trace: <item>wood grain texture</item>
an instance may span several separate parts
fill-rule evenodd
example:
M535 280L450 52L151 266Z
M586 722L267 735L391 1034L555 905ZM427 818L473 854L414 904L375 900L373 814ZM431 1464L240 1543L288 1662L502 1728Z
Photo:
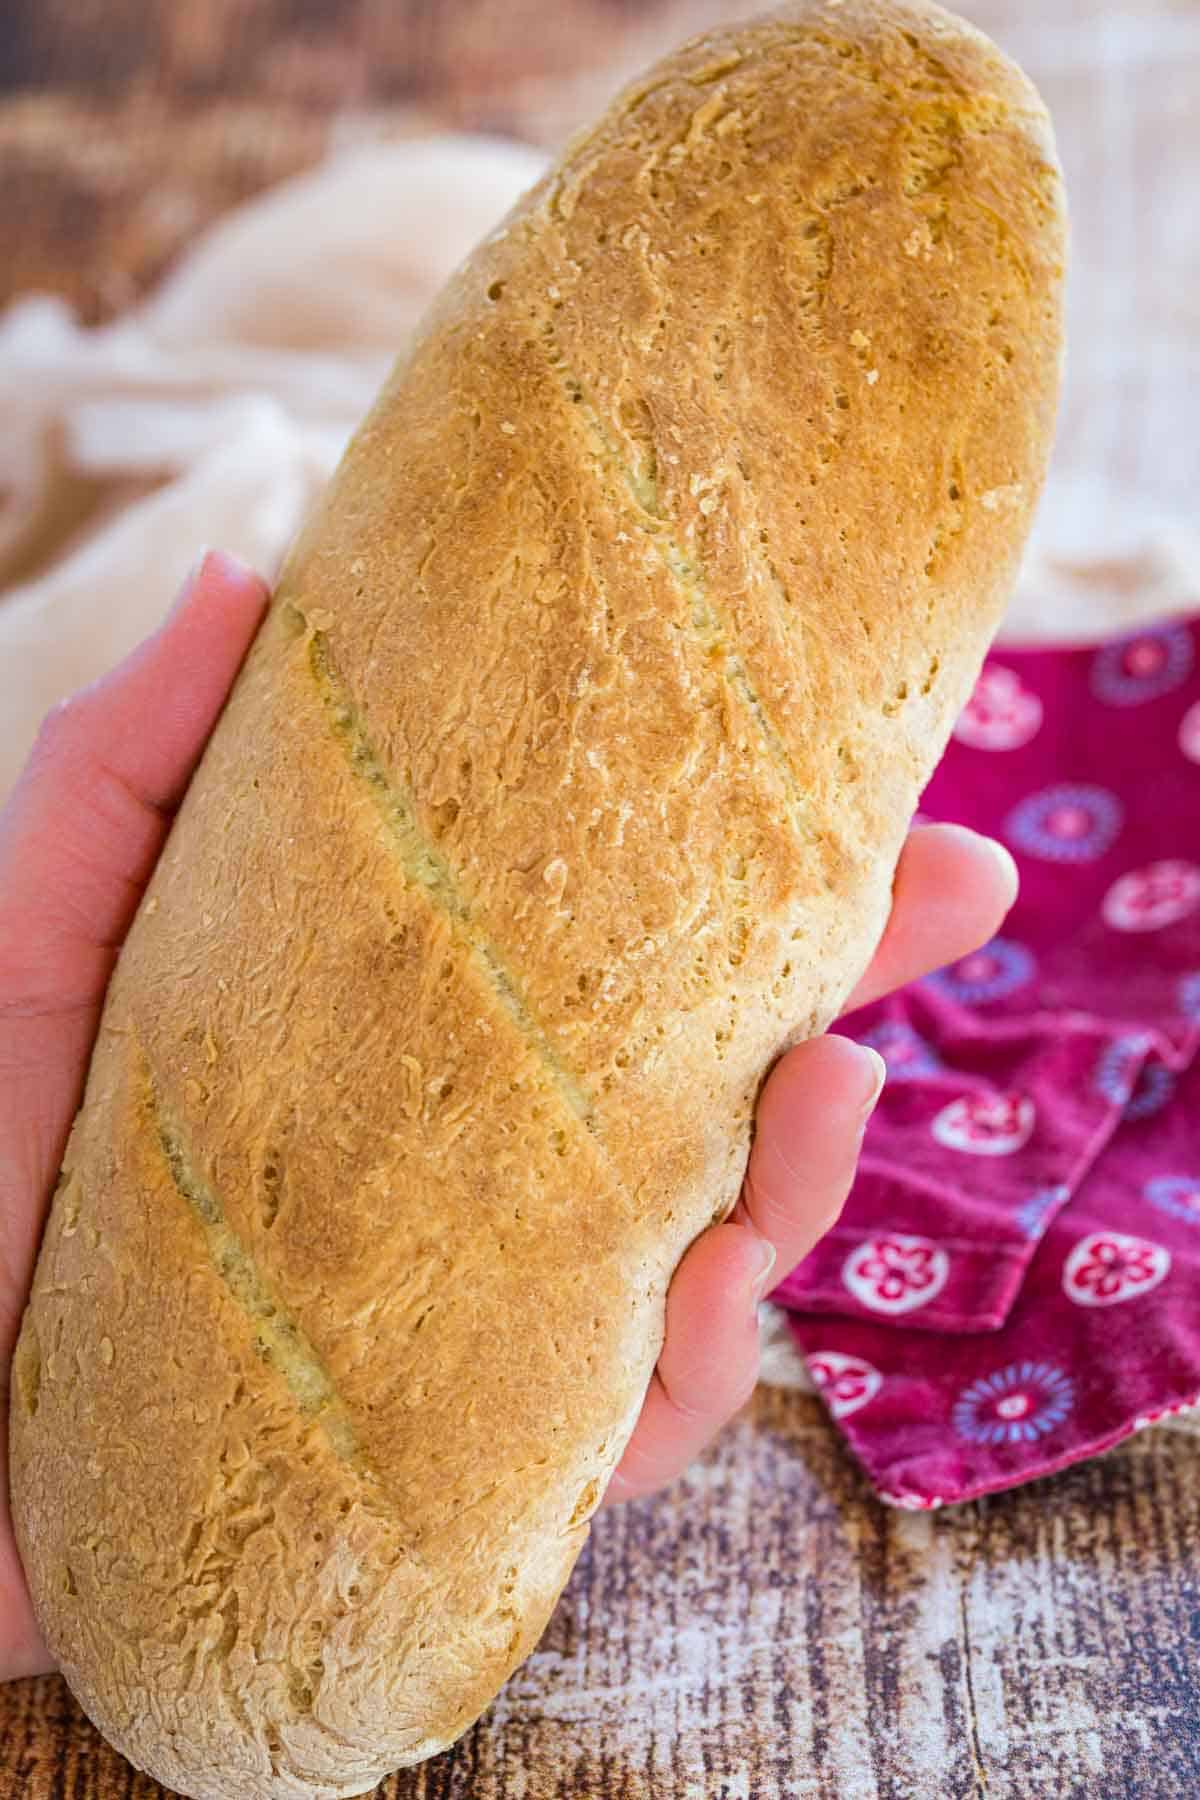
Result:
M1152 1430L1106 1458L1008 1494L939 1514L902 1514L876 1503L812 1397L763 1389L700 1465L662 1499L603 1514L541 1646L476 1728L448 1755L382 1784L379 1800L798 1800L990 1800L1031 1795L1077 1800L1128 1795L1153 1800L1200 1793L1200 1731L1194 1703L1200 1628L1195 1589L1200 1500L1195 1439ZM0 1794L30 1800L149 1800L165 1792L101 1744L56 1678L0 1687Z

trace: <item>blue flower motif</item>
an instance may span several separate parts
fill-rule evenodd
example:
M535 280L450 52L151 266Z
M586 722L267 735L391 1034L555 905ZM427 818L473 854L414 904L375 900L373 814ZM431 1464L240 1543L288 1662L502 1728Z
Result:
M877 1050L886 1062L888 1078L895 1080L915 1080L938 1074L944 1068L941 1060L932 1047L911 1027L899 1020L884 1020L860 1037L860 1042Z
M1176 1078L1172 1071L1158 1059L1145 1057L1152 1041L1148 1034L1135 1034L1114 1041L1105 1047L1098 1060L1093 1078L1095 1089L1112 1103L1121 1107L1124 1119L1134 1121L1153 1116L1166 1105L1175 1090Z
M1145 1119L1159 1112L1170 1100L1175 1090L1176 1082L1175 1074L1161 1062L1153 1060L1144 1064L1132 1094L1124 1109L1124 1119L1131 1121Z
M1026 1362L1015 1364L975 1382L962 1393L953 1408L952 1421L956 1432L973 1442L992 1445L1035 1441L1068 1418L1074 1403L1074 1384L1063 1371L1044 1362Z
M934 972L925 979L935 987L963 1004L972 1004L1003 997L1025 986L1034 976L1036 965L1033 955L1026 947L1012 940L995 937L989 943L955 963Z
M1184 976L1179 984L1178 995L1178 1004L1183 1015L1190 1020L1200 1023L1200 970Z
M1160 1211L1193 1226L1200 1226L1200 1176L1169 1175L1154 1177L1143 1188L1144 1197Z
M1118 1039L1104 1046L1096 1065L1093 1077L1093 1084L1097 1091L1115 1105L1125 1106L1133 1093L1150 1040L1148 1034L1137 1034Z
M1091 686L1096 697L1114 706L1132 706L1157 698L1175 689L1187 679L1194 663L1194 647L1191 631L1187 626L1176 625L1143 630L1104 646L1097 652L1092 665Z
M1029 1239L1038 1237L1049 1216L1061 1207L1069 1197L1069 1187L1060 1184L1036 1191L1015 1213L1014 1221Z
M1012 843L1027 853L1058 862L1079 863L1095 860L1108 850L1119 835L1124 819L1124 809L1116 796L1101 787L1085 784L1058 784L1025 799L1010 814L1004 827Z

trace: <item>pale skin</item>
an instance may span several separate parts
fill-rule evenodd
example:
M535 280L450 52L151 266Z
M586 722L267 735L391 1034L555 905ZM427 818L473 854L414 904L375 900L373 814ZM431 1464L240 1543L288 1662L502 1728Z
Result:
M44 1220L72 1118L78 1106L108 978L183 793L267 603L266 585L232 559L216 552L204 559L163 626L117 669L52 712L0 820L0 1680L36 1674L53 1667L35 1621L14 1542L8 1503L7 1424L10 1365ZM637 1427L607 1494L610 1502L647 1494L674 1478L750 1395L759 1368L756 1305L761 1293L797 1264L838 1217L883 1073L878 1057L843 1037L828 1035L793 1049L775 1065L760 1098L754 1144L741 1197L730 1220L703 1233L683 1259L669 1288L665 1343ZM968 952L993 934L1016 894L1016 870L1001 847L957 827L927 826L912 831L897 870L890 922L851 1004L859 1005Z

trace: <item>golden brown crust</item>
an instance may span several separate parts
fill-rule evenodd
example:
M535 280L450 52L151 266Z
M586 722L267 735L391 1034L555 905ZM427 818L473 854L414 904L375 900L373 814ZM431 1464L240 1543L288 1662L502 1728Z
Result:
M46 1635L93 1717L133 1759L200 1800L353 1793L457 1736L538 1637L635 1417L660 1338L664 1286L681 1250L737 1193L756 1084L783 1044L827 1025L870 956L906 823L995 626L1044 470L1059 371L1062 208L1048 123L1029 85L977 33L929 7L828 0L693 43L629 90L462 271L361 431L293 559L122 956L18 1354L13 1470L22 1546Z

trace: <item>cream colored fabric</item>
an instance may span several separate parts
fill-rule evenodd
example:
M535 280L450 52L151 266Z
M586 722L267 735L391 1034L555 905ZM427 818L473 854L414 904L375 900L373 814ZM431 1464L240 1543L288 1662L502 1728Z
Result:
M9 789L42 715L57 698L99 674L156 625L204 545L222 546L271 573L409 331L453 267L541 172L542 156L509 142L441 138L359 150L249 206L213 230L151 301L109 329L82 330L59 301L39 296L14 305L0 325L0 581L16 567L25 575L0 597L0 796Z
M1039 84L1056 122L1073 217L1066 393L1051 480L1009 623L1010 636L1089 638L1143 618L1200 608L1200 153L1200 0L1029 0L967 0L969 15L1023 62Z
M540 171L540 156L510 143L444 137L349 153L234 215L200 244L155 298L112 328L83 332L56 301L28 298L0 323L0 795L8 788L42 714L62 694L99 673L156 623L203 544L226 545L270 573L391 359L447 272ZM1133 0L1119 12L1096 0L970 0L962 9L1018 56L1042 86L1056 119L1073 203L1074 231L1067 394L1051 483L1009 623L1009 636L1091 637L1138 618L1200 607L1200 208L1195 197L1200 160L1200 0ZM683 0L628 35L627 62L642 64L671 39L716 20L761 11L760 0ZM587 75L587 109L630 69Z

